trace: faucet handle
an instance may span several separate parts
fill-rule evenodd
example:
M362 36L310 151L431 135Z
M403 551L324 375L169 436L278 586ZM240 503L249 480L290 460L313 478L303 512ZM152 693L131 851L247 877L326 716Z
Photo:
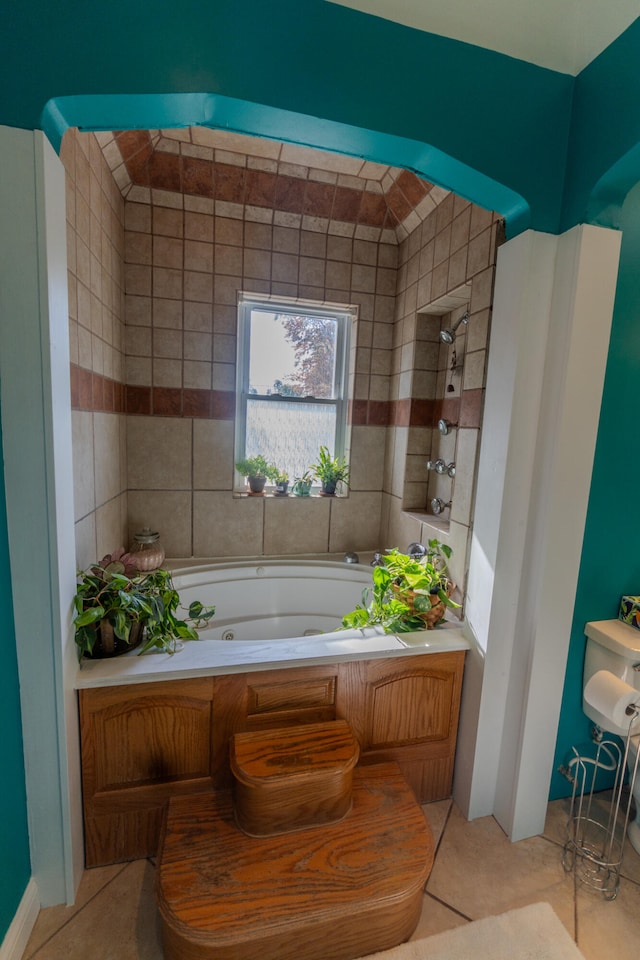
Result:
M407 551L407 555L413 558L417 558L425 556L427 552L427 548L423 544L419 542L413 542L408 545Z
M371 567L381 566L385 565L384 564L381 552L375 552L373 558L370 563Z

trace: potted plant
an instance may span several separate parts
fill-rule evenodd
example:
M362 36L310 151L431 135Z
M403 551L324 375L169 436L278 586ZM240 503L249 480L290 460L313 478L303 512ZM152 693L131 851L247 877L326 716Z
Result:
M85 571L79 572L77 590L74 600L76 614L74 623L78 657L103 658L119 655L140 646L140 653L155 648L171 653L175 652L179 640L198 638L195 626L203 626L215 614L215 607L206 608L198 601L191 602L186 619L180 618L177 612L180 601L169 571L161 568L143 574L135 568L135 557L120 548Z
M263 455L256 455L255 457L242 459L235 464L236 470L248 480L251 494L262 494L267 480L275 480L278 474L278 469L274 464L268 463Z
M289 477L286 471L279 470L275 479L275 496L288 496L288 491Z
M331 496L335 495L337 484L342 481L348 484L349 476L349 468L346 460L342 457L332 457L329 452L327 446L321 446L319 451L318 460L311 468L314 476L320 480L322 488L322 493L327 496Z
M300 497L309 496L313 481L312 475L309 471L305 471L300 477L295 478L292 490L293 494Z
M443 622L446 608L459 608L459 604L451 600L454 585L445 572L452 552L450 547L436 540L430 540L426 555L418 557L406 555L394 548L382 556L379 565L373 568L372 576L373 584L363 592L362 603L342 618L342 627L351 629L372 626L381 626L385 633L399 633L434 628Z

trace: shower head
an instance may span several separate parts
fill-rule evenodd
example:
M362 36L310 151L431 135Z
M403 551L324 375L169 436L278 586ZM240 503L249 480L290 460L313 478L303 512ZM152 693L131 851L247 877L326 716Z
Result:
M465 312L450 329L442 329L439 335L442 342L448 345L453 345L456 335L456 331L461 324L468 324L469 320L469 313Z

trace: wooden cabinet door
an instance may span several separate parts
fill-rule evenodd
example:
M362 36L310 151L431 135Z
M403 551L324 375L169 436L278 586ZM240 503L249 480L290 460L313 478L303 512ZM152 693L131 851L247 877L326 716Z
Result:
M86 866L152 855L156 850L164 803L170 795L197 791L211 786L211 760L212 680L200 679L82 690L80 696Z
M338 706L338 715L348 719L360 743L363 759L370 762L397 761L420 801L425 802L450 796L457 732L464 652L346 663Z
M216 787L227 787L231 785L231 775L229 767L229 741L232 734L239 732L251 732L336 719L336 693L338 668L334 665L323 666L273 670L219 677L214 679L214 776Z

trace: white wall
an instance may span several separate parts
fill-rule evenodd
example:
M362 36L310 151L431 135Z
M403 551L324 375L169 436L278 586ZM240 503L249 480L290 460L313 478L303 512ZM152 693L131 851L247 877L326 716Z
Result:
M75 666L70 626L71 599L75 590L71 448L64 172L57 156L41 133L2 127L0 133L3 174L0 180L0 207L3 212L3 229L0 233L0 285L2 289L2 322L0 326L0 385L2 392L3 438L9 545L21 696L32 869L42 905L72 901L82 865L79 768L76 756L67 754L67 726L73 750L77 750L75 695L69 682Z
M539 833L544 824L598 422L617 273L620 234L597 227L580 226L559 237L526 232L503 246L498 255L484 418L466 611L472 648L467 662L454 796L469 818L493 813L513 840Z

